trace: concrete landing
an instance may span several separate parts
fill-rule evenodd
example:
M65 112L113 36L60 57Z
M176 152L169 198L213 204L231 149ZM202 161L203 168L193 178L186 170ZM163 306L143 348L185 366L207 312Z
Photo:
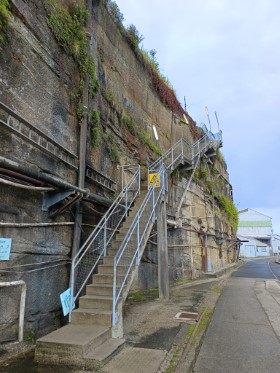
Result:
M166 356L166 352L161 350L148 349L142 348L134 348L130 347L123 350L111 361L103 368L102 372L107 373L156 373Z
M95 326L85 325L81 325L69 324L37 340L38 343L52 343L59 344L76 345L82 347L88 345L92 340L101 336L105 333L111 329L102 326L94 325Z
M35 354L35 360L41 364L65 365L70 366L77 366L83 368L99 368L106 359L110 356L125 342L124 339L111 339L111 328L98 325L81 325L69 324L37 340Z

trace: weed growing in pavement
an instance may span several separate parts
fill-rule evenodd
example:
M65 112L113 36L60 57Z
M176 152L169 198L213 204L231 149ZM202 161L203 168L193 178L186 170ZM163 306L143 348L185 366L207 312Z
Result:
M177 361L180 354L181 348L183 346L179 346L175 351L171 360L168 367L164 372L165 373L171 373L175 370L174 369L176 366Z
M191 279L183 279L176 281L174 284L174 286L179 286L184 285L192 281Z
M199 324L197 328L194 333L193 338L191 345L192 346L196 343L197 339L205 330L206 329L210 319L213 312L213 311L209 309L204 309L206 310L201 310L200 309L199 314L203 314L202 318L200 319Z
M26 339L27 339L28 342L34 344L36 340L36 334L35 330L31 330Z
M222 288L218 286L215 286L211 288L211 291L217 293L221 293L222 289Z
M147 301L151 299L156 299L154 298L158 297L158 289L156 288L152 288L146 291L138 291L133 293L128 296L127 300L130 302L140 302Z

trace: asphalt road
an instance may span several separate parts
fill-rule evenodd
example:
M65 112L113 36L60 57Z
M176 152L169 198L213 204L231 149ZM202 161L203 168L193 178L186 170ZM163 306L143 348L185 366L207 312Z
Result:
M280 276L280 265L273 262L273 258L249 261L237 270L228 280L218 301L195 364L193 371L199 373L280 373L280 368L279 358L280 354L280 288L278 280Z
M275 258L271 258L260 259L256 259L249 261L239 268L239 270L233 273L231 277L242 277L246 278L265 279L280 279L280 265L274 262ZM280 368L279 371L280 373Z

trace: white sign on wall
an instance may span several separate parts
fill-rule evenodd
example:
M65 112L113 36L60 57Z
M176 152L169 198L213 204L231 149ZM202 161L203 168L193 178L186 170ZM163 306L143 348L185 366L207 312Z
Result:
M12 239L10 238L0 238L0 260L8 260L10 259L10 255Z
M69 314L70 308L70 306L71 292L69 287L67 290L60 294L60 298L62 306L63 311L63 315L65 316ZM72 309L76 308L75 307L75 304L73 302Z

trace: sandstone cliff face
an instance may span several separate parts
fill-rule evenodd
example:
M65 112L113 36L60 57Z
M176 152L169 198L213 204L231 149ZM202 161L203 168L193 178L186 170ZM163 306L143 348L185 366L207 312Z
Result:
M83 77L77 61L59 45L48 23L49 15L46 11L46 1L40 0L32 1L12 0L7 44L0 44L0 104L0 112L1 168L27 170L29 175L48 175L73 185L78 184L78 165L80 134L80 124L77 117L81 92L81 81ZM92 139L93 125L89 123L86 144L86 163L92 172L96 171L106 177L113 186L105 189L102 184L85 177L85 186L91 192L112 200L121 183L121 171L117 168L118 164L141 164L143 184L146 179L147 166L159 156L148 144L148 140L154 144L152 126L156 125L160 140L159 146L163 152L183 136L190 144L194 142L194 121L185 113L191 125L186 124L180 115L174 113L163 104L153 86L150 73L131 48L126 39L112 19L102 2L94 2L89 29L89 49L95 68L94 76L99 85L89 103L87 110L94 111L98 118L95 123L99 141L98 146ZM68 209L54 218L50 218L47 211L42 210L43 193L1 183L0 194L0 236L12 238L12 249L9 261L0 261L0 281L23 279L27 282L26 330L35 330L43 333L57 325L61 315L59 294L68 288L69 278L69 262L73 240L74 208ZM177 230L171 229L169 234L170 258L170 280L202 271L201 258L205 254L201 240L204 236L197 234L200 227L196 220L201 219L206 230L214 236L218 231L233 240L234 232L230 224L224 223L225 217L215 218L217 205L205 196L204 189L193 184L188 199L181 212L182 218L193 220ZM15 334L17 314L18 302L19 292L1 289L0 320L1 335L4 339L13 338ZM153 243L147 249L136 287L156 286L156 247ZM216 241L211 262L212 268L219 268L233 259L233 253L220 248ZM83 223L94 225L106 209L100 205L84 206ZM55 4L68 11L72 5L85 6L83 0L72 1L55 0ZM175 181L172 185L175 194L181 194L188 179L181 177L180 181ZM224 163L216 162L219 172L227 181L227 196L231 191ZM169 207L171 216L177 201L169 195ZM82 238L86 237L89 227L84 227ZM10 303L6 309L6 301L9 297ZM35 226L43 222L46 226ZM43 186L51 186L45 182Z

